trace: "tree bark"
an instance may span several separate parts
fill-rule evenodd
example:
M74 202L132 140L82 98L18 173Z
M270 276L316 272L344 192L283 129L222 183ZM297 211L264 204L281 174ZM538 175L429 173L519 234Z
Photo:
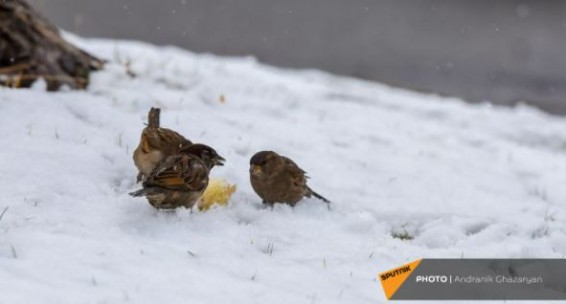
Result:
M103 68L103 61L72 45L65 41L61 36L58 29L36 11L24 0L0 0L0 85L15 87L30 87L36 80L41 78L46 82L48 91L57 91L62 85L66 85L73 89L83 89L88 86L90 72Z

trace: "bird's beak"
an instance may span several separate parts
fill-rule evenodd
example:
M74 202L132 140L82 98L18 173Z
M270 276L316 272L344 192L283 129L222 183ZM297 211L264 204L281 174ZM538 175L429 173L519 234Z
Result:
M262 173L262 168L260 166L256 165L252 165L250 169L250 173L253 175L258 175Z
M224 158L220 156L216 156L213 161L214 165L219 166L223 166L225 161L225 159Z

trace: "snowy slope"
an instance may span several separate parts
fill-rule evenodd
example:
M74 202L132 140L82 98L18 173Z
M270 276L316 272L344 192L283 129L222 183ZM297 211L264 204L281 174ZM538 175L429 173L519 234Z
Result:
M0 221L0 303L382 303L385 299L376 274L415 259L429 257L565 257L566 251L566 121L526 107L510 109L481 105L468 105L458 100L410 92L361 81L316 72L282 70L264 66L250 59L196 55L173 48L160 48L133 42L75 40L88 50L110 61L106 70L95 74L88 92L44 93L40 84L30 90L0 89L0 212L8 208ZM229 207L203 212L184 210L157 212L144 199L128 197L127 192L137 189L132 154L150 106L162 107L162 125L179 131L192 140L213 145L228 161L225 167L214 169L212 175L239 185ZM248 159L255 151L272 149L292 158L311 175L310 186L333 201L331 210L315 199L306 200L295 208L280 205L272 210L263 208L248 182ZM414 239L402 240L391 235L411 235ZM136 78L127 76L127 61Z

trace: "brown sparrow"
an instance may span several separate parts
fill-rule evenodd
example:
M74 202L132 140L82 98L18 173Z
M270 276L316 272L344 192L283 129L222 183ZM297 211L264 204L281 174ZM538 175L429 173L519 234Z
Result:
M291 160L272 151L262 151L255 154L250 160L250 178L252 187L257 194L262 198L264 203L270 204L277 203L286 203L293 206L304 197L309 197L313 196L327 203L331 202L315 192L307 186L306 181L307 179L306 172L299 167Z
M160 108L151 108L148 114L148 123L147 127L143 129L138 147L134 151L133 156L134 162L139 171L137 181L139 182L148 176L159 162L169 156L174 155L178 152L180 148L188 146L193 143L175 131L165 128L161 128L159 120L160 112Z
M173 209L182 206L188 208L193 207L207 187L209 180L209 174L211 169L216 165L223 166L224 159L215 150L208 146L200 144L196 144L181 148L179 153L175 155L169 156L159 163L149 175L143 183L143 188L129 194L135 197L145 196L151 205L158 209Z

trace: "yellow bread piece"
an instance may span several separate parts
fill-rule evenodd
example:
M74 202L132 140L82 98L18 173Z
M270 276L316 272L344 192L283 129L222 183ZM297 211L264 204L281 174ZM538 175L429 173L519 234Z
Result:
M225 179L210 179L209 183L205 191L201 197L198 206L199 210L204 211L209 209L212 205L217 204L221 206L227 205L232 195L236 190L236 185L232 185L228 183Z

